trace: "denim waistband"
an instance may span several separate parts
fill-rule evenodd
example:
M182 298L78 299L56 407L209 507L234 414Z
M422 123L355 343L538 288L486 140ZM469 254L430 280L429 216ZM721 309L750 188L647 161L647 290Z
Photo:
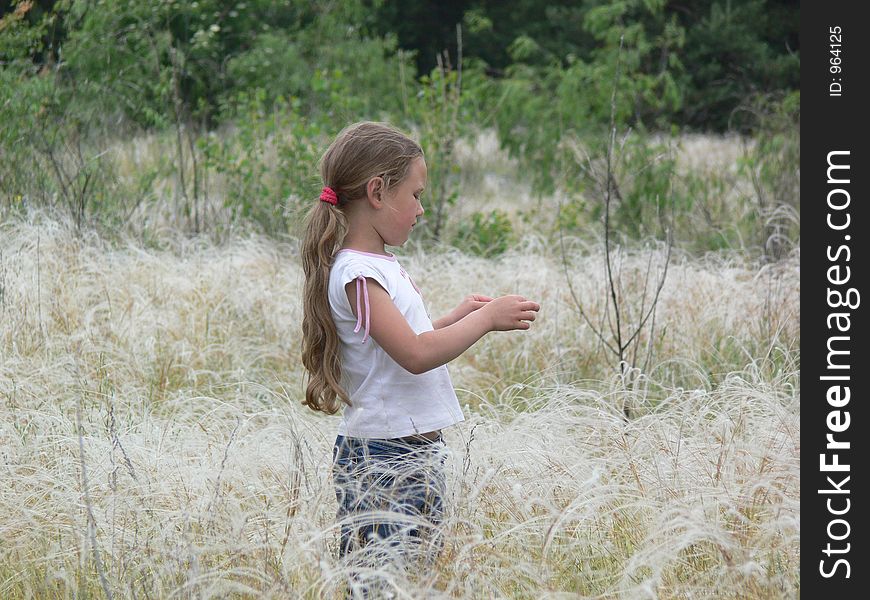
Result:
M337 435L336 440L336 444L343 443L349 445L378 444L409 446L424 446L443 443L443 434L439 432L438 436L432 440L418 435L414 435L396 438L360 438L348 436Z

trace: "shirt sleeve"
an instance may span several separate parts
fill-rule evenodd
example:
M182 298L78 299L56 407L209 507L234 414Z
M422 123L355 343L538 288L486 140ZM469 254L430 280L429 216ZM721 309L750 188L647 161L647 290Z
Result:
M395 294L388 282L387 276L378 268L365 262L357 261L351 261L342 266L337 278L338 288L337 294L341 297L336 299L351 315L355 312L357 321L354 334L363 329L361 342L364 343L368 339L370 327L370 313L367 278L371 278L379 284L393 299ZM345 290L345 284L356 281L355 311L350 303Z

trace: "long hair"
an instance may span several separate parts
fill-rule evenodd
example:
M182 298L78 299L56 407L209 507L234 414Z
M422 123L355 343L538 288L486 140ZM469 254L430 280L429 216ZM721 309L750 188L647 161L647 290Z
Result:
M335 253L340 249L348 229L348 222L344 211L349 204L366 196L367 182L374 177L383 177L385 190L395 187L406 177L411 162L424 154L418 144L391 126L383 123L360 122L343 129L321 157L320 168L324 184L334 190L339 198L336 206L317 200L307 215L302 248L302 263L304 274L302 363L310 375L303 404L314 410L335 414L343 402L350 407L351 401L341 385L342 374L339 336L330 311L328 295L329 275Z

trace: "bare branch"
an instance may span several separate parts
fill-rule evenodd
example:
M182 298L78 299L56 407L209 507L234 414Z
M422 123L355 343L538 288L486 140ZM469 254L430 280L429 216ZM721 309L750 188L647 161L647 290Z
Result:
M604 345L612 352L618 354L617 350L606 340L602 333L600 328L595 326L591 321L579 300L575 292L572 280L568 271L567 258L565 250L562 225L560 224L558 228L559 232L560 248L562 260L562 264L571 297L581 316L590 328ZM561 212L561 204L559 209Z
M620 364L623 360L623 348L619 305L616 294L610 254L611 243L610 238L610 213L613 176L612 165L613 149L615 144L616 130L615 122L616 104L616 95L620 73L621 55L624 40L624 36L620 36L619 52L617 56L615 76L611 99L610 132L607 151L606 168L605 215L604 217L605 251L607 273L611 297L614 305L615 331Z

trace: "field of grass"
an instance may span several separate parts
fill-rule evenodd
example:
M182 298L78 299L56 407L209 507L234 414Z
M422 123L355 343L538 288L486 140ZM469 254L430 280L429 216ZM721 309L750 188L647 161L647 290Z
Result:
M338 417L316 414L300 405L304 387L300 351L302 274L296 244L240 234L221 244L167 233L161 245L108 241L93 234L78 235L62 221L37 214L0 225L0 597L5 598L151 598L339 598L346 575L335 558L337 532L330 464ZM469 293L521 293L543 305L531 331L490 334L449 366L467 421L445 431L448 454L448 497L445 550L430 572L386 575L403 598L789 598L799 596L800 520L799 255L764 267L737 253L672 257L652 336L642 340L648 368L620 375L613 359L579 315L567 280L595 323L603 317L605 286L602 251L586 242L567 240L568 262L542 238L529 234L499 258L470 257L453 248L399 251L436 318ZM627 281L646 270L647 255L625 249L620 262ZM624 292L630 302L641 292L628 285Z

